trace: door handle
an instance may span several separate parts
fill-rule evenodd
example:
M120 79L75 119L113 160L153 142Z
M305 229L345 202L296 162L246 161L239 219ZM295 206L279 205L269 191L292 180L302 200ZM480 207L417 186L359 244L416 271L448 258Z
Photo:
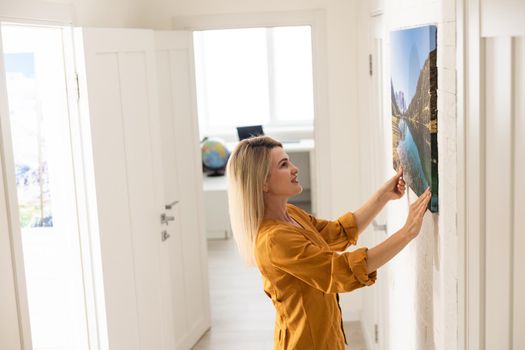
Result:
M385 224L379 224L376 220L372 220L374 221L372 222L374 231L384 231L386 234L387 230L387 225Z
M172 207L179 203L179 200L176 200L172 202L173 203L167 204L165 205L165 209L167 209L168 210L174 208Z
M173 216L169 216L164 213L160 215L161 220L161 224L165 224L168 225L169 223L169 221L174 221L175 219L175 217Z

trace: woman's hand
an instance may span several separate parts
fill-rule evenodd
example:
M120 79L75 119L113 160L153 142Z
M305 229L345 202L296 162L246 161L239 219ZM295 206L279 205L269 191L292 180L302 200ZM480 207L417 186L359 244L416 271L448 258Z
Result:
M415 202L410 205L409 209L409 213L405 224L402 230L410 239L414 238L419 234L422 224L423 217L427 209L428 203L431 198L431 192L429 187Z
M400 167L397 172L395 176L394 176L383 185L380 190L382 193L382 195L387 201L401 198L404 194L406 189L406 185L403 179L403 169Z

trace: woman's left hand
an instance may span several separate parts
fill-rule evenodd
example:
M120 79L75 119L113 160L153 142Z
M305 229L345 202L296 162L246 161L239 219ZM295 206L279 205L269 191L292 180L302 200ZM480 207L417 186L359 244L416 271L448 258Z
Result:
M403 178L403 169L400 167L397 172L395 176L394 176L383 185L381 189L383 193L382 194L383 198L387 200L400 199L405 193L406 188L406 184Z

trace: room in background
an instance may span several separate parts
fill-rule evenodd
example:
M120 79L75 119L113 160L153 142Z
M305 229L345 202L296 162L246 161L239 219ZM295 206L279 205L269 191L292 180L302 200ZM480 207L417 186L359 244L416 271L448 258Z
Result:
M393 166L395 170L401 165L404 170L404 178L408 186L419 196L430 186L432 191L432 198L428 205L431 212L438 212L438 159L437 136L437 69L436 65L437 51L437 28L433 25L426 26L391 32L391 89Z

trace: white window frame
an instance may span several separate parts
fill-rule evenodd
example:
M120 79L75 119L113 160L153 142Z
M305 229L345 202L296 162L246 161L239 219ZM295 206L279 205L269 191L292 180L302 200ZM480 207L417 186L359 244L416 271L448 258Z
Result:
M317 196L316 204L317 210L316 214L322 217L332 217L331 183L330 179L331 159L330 144L331 146L328 88L328 79L326 49L327 36L326 31L326 15L325 10L319 9L317 10L266 12L244 13L212 15L178 16L172 18L173 30L183 30L188 31L222 29L266 27L299 26L311 26L312 50L312 63L314 107L314 119L312 127L294 127L277 129L265 128L265 132L283 141L302 139L313 139L315 144L314 154L315 162L315 167L312 172L314 182L312 186L316 188ZM230 133L231 141L236 141L237 137ZM227 135L223 135L226 141L229 141Z
M313 132L318 135L324 135L328 128L326 123L319 123L320 116L328 117L328 102L327 89L318 86L326 86L326 78L324 49L322 47L325 41L325 14L323 10L313 10L311 11L271 12L212 15L182 16L173 18L173 29L178 30L203 31L208 30L255 28L283 27L296 26L309 26L311 30L312 52L313 96L314 117L312 122L275 123L272 119L269 124L264 126L265 133L271 134L283 141L294 141L302 139L317 139ZM220 137L228 141L237 141L235 130L213 130L213 136ZM200 130L201 136L211 130Z
M295 25L293 26L273 26L265 27L266 47L266 52L268 57L267 64L269 108L269 121L264 124L264 128L276 131L283 130L297 130L312 131L313 125L313 119L300 119L289 121L279 120L276 115L276 110L275 81L276 81L275 70L274 28L299 27L309 28L310 32L310 43L312 39L312 25ZM200 114L199 119L201 127L201 136L206 135L211 135L215 136L219 135L228 139L232 132L233 126L223 127L212 127L210 114L207 108L206 101L204 101L203 108L199 110ZM201 69L202 79L200 82L202 91L207 91L206 84L206 69ZM195 41L195 45L202 54L206 55L205 49L201 44L203 43ZM204 66L203 62L196 62L196 65ZM313 90L312 92L312 108L313 106ZM310 72L313 76L313 66Z

